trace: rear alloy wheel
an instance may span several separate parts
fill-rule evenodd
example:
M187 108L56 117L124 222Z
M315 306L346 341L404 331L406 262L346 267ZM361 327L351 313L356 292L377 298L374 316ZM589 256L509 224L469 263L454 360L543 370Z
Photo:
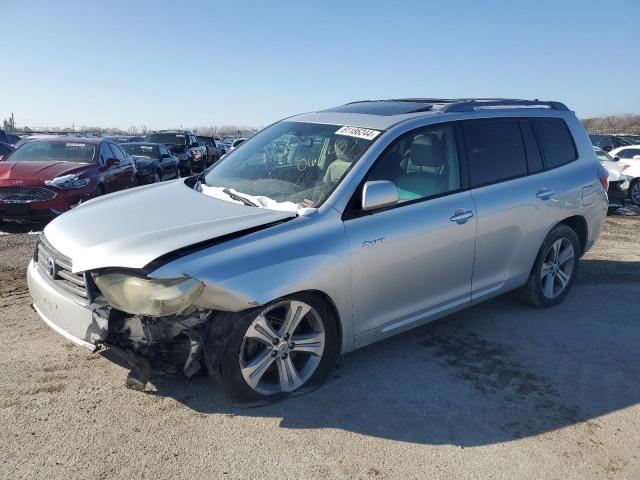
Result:
M542 265L540 277L542 291L546 299L553 299L563 292L572 276L573 268L575 264L575 252L572 244L570 240L566 238L562 238L555 241L548 250Z
M212 320L206 351L210 365L217 363L219 357L219 372L222 378L222 386L226 394L234 400L243 402L286 395L323 380L331 370L339 352L339 336L335 316L330 308L315 296L302 294L278 300L265 307L242 314L222 314ZM226 328L228 339L219 341Z
M629 188L629 198L632 203L637 206L640 206L640 180L635 180L631 185Z
M522 299L527 303L535 307L542 308L553 306L561 302L568 293L573 283L577 272L580 248L578 238L574 230L563 224L557 226L548 234L538 254L528 281L520 291Z

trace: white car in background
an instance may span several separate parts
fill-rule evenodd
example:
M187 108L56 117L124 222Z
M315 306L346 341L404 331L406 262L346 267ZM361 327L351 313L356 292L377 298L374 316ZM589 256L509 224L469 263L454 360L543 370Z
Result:
M599 148L594 147L597 158L609 173L609 185L608 192L610 197L627 198L635 205L640 206L640 155L636 155L630 158L623 158L615 153L621 153L628 155L634 152L619 152L623 150L634 150L636 147L622 147L615 149L608 153ZM640 146L637 147L640 150Z
M610 151L609 154L616 160L640 160L640 145L629 145L620 147L619 147Z

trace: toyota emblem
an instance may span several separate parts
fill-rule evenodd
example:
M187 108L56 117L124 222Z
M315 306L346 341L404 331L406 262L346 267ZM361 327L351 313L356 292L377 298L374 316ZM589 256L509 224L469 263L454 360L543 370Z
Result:
M46 263L47 271L48 275L52 278L54 278L56 274L56 265L55 261L51 258L48 258Z

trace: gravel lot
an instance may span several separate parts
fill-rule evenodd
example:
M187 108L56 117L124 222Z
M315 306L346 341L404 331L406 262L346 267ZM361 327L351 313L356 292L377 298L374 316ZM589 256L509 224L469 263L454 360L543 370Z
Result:
M24 271L37 237L27 233L31 227L1 225L0 245L0 478L77 478L375 478L634 479L640 479L640 217L609 217L606 230L596 247L583 259L573 292L562 305L547 311L528 309L507 295L346 356L328 384L307 395L257 408L239 408L226 404L207 378L192 379L153 377L151 392L139 393L123 387L127 370L107 353L89 355L69 344L40 321L30 306Z

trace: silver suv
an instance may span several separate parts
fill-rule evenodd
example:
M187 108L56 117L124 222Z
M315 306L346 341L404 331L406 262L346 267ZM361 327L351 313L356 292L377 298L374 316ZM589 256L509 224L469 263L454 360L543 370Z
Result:
M576 276L579 258L596 242L607 213L606 176L578 119L562 103L503 99L406 99L360 102L288 118L261 131L199 176L151 185L92 200L57 218L46 227L27 272L35 309L49 326L72 342L90 350L106 345L131 363L128 385L144 389L152 367L183 371L188 377L202 369L220 377L226 393L236 400L251 400L287 394L325 379L339 354L343 354L517 288L528 305L550 308L566 297Z

